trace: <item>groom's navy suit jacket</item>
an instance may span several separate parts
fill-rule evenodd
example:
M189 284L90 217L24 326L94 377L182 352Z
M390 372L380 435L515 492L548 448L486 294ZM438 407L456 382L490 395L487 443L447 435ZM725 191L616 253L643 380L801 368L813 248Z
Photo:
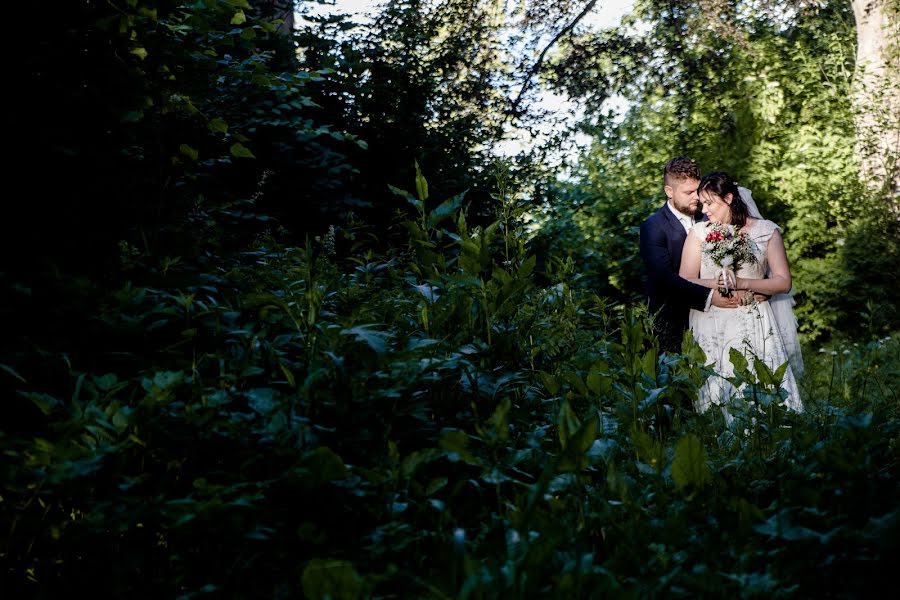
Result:
M678 275L680 267L683 246L687 235L682 225L665 204L643 222L640 228L640 251L647 273L647 294L650 312L657 313L658 334L663 350L680 351L683 332L687 329L689 309L704 310L711 289L687 281Z

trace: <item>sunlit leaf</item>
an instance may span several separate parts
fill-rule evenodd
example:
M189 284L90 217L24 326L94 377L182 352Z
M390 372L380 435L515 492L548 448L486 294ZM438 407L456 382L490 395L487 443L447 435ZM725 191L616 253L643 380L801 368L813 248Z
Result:
M230 147L230 151L231 155L240 158L256 158L254 154L240 142L237 142Z
M417 193L419 200L423 201L427 200L429 196L428 189L428 185L426 180L422 173L417 161L414 161L415 173L415 180Z

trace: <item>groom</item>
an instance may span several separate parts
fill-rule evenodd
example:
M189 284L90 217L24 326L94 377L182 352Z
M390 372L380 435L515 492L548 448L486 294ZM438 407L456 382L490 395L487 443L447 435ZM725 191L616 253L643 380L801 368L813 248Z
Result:
M640 253L648 275L647 290L650 311L657 314L656 323L661 349L671 352L680 352L683 333L688 327L689 309L707 310L710 305L729 308L737 306L738 297L725 298L717 291L689 282L678 275L680 267L683 244L692 225L703 216L698 212L699 200L697 190L701 179L699 168L690 158L676 157L665 164L663 176L664 191L668 201L652 215L643 222L640 228Z

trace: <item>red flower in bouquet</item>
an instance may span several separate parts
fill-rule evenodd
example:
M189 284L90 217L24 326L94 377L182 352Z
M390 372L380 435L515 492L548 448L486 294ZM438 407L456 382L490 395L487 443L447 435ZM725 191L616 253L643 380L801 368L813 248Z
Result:
M723 273L729 270L735 272L743 265L756 263L757 259L751 248L751 243L746 233L737 231L733 226L722 223L711 223L701 248L702 254L711 262L722 269ZM719 288L720 293L727 297L731 296L731 291L727 285L724 288ZM727 284L727 274L725 280Z

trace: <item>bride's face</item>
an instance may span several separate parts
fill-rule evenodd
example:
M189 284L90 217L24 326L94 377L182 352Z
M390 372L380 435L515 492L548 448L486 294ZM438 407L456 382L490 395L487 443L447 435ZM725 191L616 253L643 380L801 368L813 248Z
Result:
M731 219L731 208L732 194L728 193L724 198L717 195L705 189L700 195L700 199L702 206L702 212L708 217L711 222L730 223Z

